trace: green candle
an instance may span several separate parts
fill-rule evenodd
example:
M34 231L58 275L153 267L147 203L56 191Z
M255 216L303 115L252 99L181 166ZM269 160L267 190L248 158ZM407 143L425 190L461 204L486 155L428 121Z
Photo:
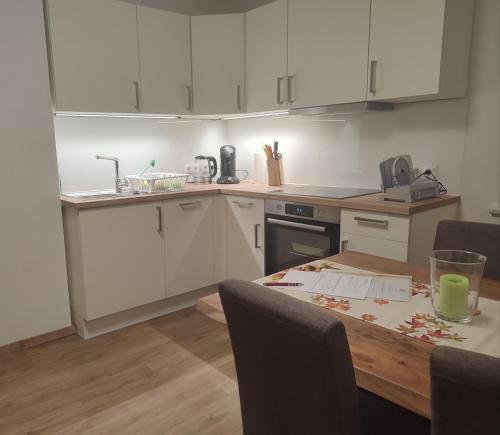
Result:
M455 274L442 274L440 278L438 309L442 314L451 319L460 319L467 315L468 311L468 303L469 281L466 276Z

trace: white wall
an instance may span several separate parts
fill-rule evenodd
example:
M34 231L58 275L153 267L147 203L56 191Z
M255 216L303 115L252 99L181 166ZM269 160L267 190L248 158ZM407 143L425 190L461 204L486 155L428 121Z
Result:
M56 117L55 122L59 172L62 192L114 188L114 166L112 162L95 159L95 155L99 154L119 157L122 176L140 173L152 158L156 160L156 166L154 170L170 172L183 172L185 164L194 162L194 156L213 149L217 157L219 148L225 142L225 129L222 121L183 121L94 118L64 118Z
M471 73L469 89L470 101L470 106L466 137L465 154L463 162L462 202L462 217L466 220L500 223L500 217L492 217L487 210L491 205L500 203L500 49L500 0L477 0L473 39L473 47L471 59Z
M0 57L2 64L0 71L0 92L1 96L0 113L0 183L2 187L2 204L0 214L0 346L69 326L70 316L60 201L58 192L56 158L49 89L47 58L43 24L42 2L30 0L1 0L0 5Z
M345 116L315 118L307 117L259 118L227 121L228 142L238 147L238 164L240 168L249 168L253 175L253 153L263 143L271 144L274 139L279 140L281 151L284 157L285 178L287 182L326 185L372 187L376 188L380 186L378 163L386 157L407 153L411 155L415 166L422 165L438 166L437 174L451 192L460 193L462 160L464 144L464 128L467 112L467 102L463 99L399 105L394 112L365 113Z

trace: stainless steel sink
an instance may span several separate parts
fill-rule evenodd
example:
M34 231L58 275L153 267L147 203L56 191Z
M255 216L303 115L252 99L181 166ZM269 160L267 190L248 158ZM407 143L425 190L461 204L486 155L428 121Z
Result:
M134 194L130 192L122 193L118 193L114 191L91 191L89 192L84 192L66 193L65 195L75 199L86 200L101 200L129 196Z

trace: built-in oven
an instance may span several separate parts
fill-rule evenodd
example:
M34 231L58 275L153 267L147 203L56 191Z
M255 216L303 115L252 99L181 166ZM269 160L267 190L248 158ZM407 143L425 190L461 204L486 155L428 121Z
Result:
M315 260L321 259L339 253L340 228L340 208L332 206L312 205L275 200L265 200L265 271L267 275L292 267Z

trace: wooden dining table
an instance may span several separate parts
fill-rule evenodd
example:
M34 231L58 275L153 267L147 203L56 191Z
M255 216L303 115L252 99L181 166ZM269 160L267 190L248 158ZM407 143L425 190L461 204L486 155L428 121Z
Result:
M371 323L365 322L351 316L334 311L327 311L344 322L349 343L358 386L427 418L431 418L429 356L435 345L421 341ZM401 262L360 253L348 251L325 259L325 260L380 273L411 275L415 282L429 283L429 268L420 267ZM216 321L226 323L218 292L200 299L197 307L199 311ZM482 279L480 296L488 299L500 300L500 281Z

